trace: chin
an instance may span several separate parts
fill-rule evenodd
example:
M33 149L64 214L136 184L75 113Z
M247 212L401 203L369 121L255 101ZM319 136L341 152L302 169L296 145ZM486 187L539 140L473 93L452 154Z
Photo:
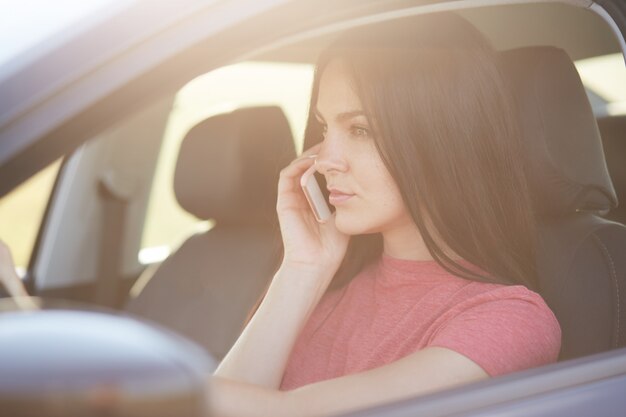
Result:
M338 230L342 233L348 235L359 235L364 234L371 233L371 229L363 219L357 216L347 215L349 214L337 211L335 218L335 225Z

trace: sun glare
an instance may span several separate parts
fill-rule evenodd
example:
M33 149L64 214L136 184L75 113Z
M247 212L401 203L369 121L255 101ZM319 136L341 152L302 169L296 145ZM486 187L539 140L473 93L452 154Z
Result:
M616 53L577 61L576 66L584 85L609 103L613 107L623 107L622 103L626 103L626 68L624 63L624 59L621 53Z

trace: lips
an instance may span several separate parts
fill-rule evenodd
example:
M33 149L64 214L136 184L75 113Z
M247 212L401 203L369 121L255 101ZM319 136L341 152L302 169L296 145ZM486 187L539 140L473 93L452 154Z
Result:
M339 205L347 201L352 198L355 194L333 188L329 188L329 203L334 206Z

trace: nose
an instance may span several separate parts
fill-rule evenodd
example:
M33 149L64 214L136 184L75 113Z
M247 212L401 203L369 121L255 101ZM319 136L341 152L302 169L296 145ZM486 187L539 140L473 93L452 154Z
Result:
M317 171L324 175L330 174L334 172L347 172L349 167L344 150L341 145L342 141L336 134L331 135L329 131L321 144L315 162Z

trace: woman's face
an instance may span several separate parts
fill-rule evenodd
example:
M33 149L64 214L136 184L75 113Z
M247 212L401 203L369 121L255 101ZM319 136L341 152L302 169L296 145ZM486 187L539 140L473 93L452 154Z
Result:
M364 113L361 103L352 86L350 77L344 64L339 60L333 60L326 67L321 76L317 103L314 111L325 132L323 141L316 160L317 170L325 176L330 193L329 202L336 208L336 226L341 232L352 235L381 232L385 233L397 230L413 230L415 226L403 202L398 188L384 164L376 148L371 127Z

